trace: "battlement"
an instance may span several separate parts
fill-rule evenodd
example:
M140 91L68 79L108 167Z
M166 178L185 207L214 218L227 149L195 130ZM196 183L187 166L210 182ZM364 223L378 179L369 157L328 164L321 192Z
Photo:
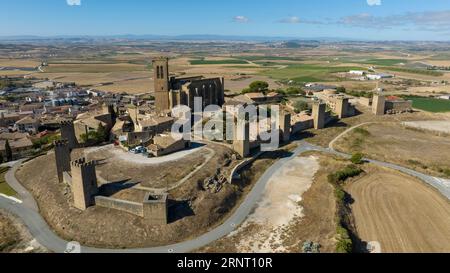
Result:
M66 121L61 121L58 123L62 126L73 126L74 122L73 124L73 121L69 120L64 120Z
M86 158L80 158L71 162L72 167L78 168L95 167L96 163L95 161L87 161Z
M168 57L162 56L158 56L156 57L155 58L154 56L153 61L168 61L169 59Z
M55 147L64 147L68 145L68 141L63 139L64 140L57 140L53 142L55 143L53 143Z

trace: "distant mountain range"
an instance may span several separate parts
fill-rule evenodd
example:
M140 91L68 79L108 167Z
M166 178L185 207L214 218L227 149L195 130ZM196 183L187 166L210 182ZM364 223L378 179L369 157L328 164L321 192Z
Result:
M66 35L44 36L27 35L9 36L0 36L0 41L22 41L55 40L62 40L66 39L73 40L112 40L116 39L131 40L141 40L164 41L199 41L197 40L206 41L256 41L260 42L269 41L309 40L326 41L340 41L351 40L353 39L333 38L326 37L310 38L287 37L279 36L274 37L268 36L249 36L227 35L194 34L190 35L177 35L173 36L165 35L142 35L125 34L121 35L107 35L103 36L79 35Z

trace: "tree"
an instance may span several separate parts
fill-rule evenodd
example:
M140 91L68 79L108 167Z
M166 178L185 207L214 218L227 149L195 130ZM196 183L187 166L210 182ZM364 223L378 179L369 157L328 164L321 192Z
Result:
M264 92L268 91L269 85L267 82L263 81L253 81L249 86L250 92Z
M303 111L309 110L309 106L307 102L303 101L299 101L295 102L293 106L295 110L293 110L297 113L299 113Z
M100 123L97 129L97 137L96 141L99 143L101 143L107 141L109 138L109 133L105 126L104 125Z
M8 140L6 140L5 145L5 150L6 158L8 162L13 160L13 155L11 147Z
M303 95L307 94L301 89L303 88L297 87L288 87L286 91L286 94L291 95Z
M354 153L351 158L352 159L350 159L353 164L357 164L359 165L363 163L363 161L364 155L360 153Z
M336 88L338 89L336 89L338 93L346 93L346 88L342 86L338 87Z

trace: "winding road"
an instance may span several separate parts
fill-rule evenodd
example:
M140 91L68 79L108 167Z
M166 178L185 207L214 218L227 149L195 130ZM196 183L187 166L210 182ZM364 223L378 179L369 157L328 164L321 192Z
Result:
M337 152L331 148L324 148L312 145L303 141L298 141L298 146L289 157L281 158L267 170L258 181L242 203L228 219L224 223L203 235L191 240L166 246L145 248L129 249L104 249L81 246L81 252L86 253L185 253L194 251L215 241L229 234L242 224L247 217L252 211L263 194L267 184L276 171L289 161L294 159L299 155L308 151L319 151L334 154L348 158L349 155ZM54 252L61 253L65 251L68 243L56 235L39 213L38 207L34 199L29 192L22 187L15 177L15 172L23 162L18 160L12 167L5 177L7 182L17 191L22 203L17 202L12 199L5 198L0 196L0 208L4 209L21 218L21 219L32 235L41 245ZM391 168L403 172L418 178L436 188L450 200L450 183L445 182L438 179L403 167L388 163L368 159L368 161L381 166ZM342 133L338 138L344 135Z

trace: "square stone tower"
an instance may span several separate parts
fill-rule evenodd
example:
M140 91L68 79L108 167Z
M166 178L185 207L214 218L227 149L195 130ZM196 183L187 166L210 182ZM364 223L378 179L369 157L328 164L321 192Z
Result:
M152 225L166 225L168 222L168 194L166 193L159 195L155 195L148 193L145 197L143 204L143 217Z
M385 106L386 100L384 96L378 94L374 94L373 98L372 109L372 113L376 115L384 115L385 113Z
M74 207L81 210L85 210L89 207L95 205L95 197L98 193L97 176L96 178L95 162L91 161L87 163L86 158L81 158L76 160L71 163L72 183L72 190L74 203Z
M249 156L250 152L250 125L248 121L244 120L240 120L238 119L234 129L234 134L233 147L234 151L238 153L241 157L245 158L245 157Z
M63 177L63 173L66 172L71 172L70 151L67 140L62 140L60 141L54 141L55 157L56 164L58 179L61 184L64 180Z
M70 151L78 146L78 142L75 134L75 130L73 121L64 121L60 122L61 133L61 137L63 140L67 140Z
M348 98L337 98L336 103L336 111L338 115L339 119L340 119L344 118L348 116L349 100Z
M313 105L312 116L313 114L314 122L314 127L316 130L319 129L323 129L325 126L326 105L326 104L318 102L315 102Z
M279 120L280 128L280 140L283 142L287 142L290 140L291 126L291 114L287 112L283 111L282 110L279 117L280 121Z
M161 57L153 59L154 78L155 104L157 112L162 112L170 110L169 99L169 93L170 89L169 82L169 70L168 65L169 59L166 57Z

